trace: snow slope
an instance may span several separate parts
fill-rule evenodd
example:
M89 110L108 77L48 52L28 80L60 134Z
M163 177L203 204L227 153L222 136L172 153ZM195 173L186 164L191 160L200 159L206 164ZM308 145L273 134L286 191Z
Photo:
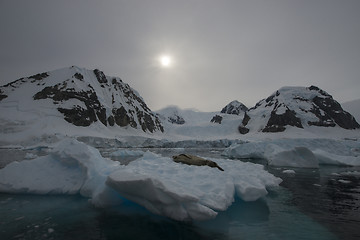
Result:
M342 107L347 111L354 116L357 121L360 122L360 99L356 99L358 100L349 101L349 102L342 103Z

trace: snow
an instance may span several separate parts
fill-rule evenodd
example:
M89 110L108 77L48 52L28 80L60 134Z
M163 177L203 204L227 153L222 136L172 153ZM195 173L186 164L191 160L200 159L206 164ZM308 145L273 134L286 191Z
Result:
M166 135L166 138L177 140L201 139L202 140L214 140L224 138L231 139L235 139L239 137L238 128L243 118L244 114L237 115L227 114L223 114L219 112L201 112L196 110L190 109L181 109L175 106L170 106L163 109L156 111L163 119L162 123L163 123ZM185 123L181 125L169 123L166 119L173 116L178 116L182 117L185 121ZM219 115L223 117L221 124L215 123L210 122L215 115Z
M31 160L26 160L19 162L12 162L0 171L0 192L13 193L52 194L79 194L90 199L95 206L103 207L120 204L126 199L141 205L156 214L163 215L176 220L204 220L213 218L217 215L217 211L224 211L233 203L235 194L245 201L254 201L266 195L268 187L277 186L282 181L266 171L262 165L222 159L211 159L219 164L225 171L223 172L207 166L191 166L173 162L171 158L161 156L147 152L140 158L124 166L118 163L102 157L98 150L74 139L65 139L54 145L49 155Z
M302 167L313 168L317 168L319 164L355 166L360 166L360 157L357 150L360 149L360 141L345 140L325 139L267 139L269 140L256 141L238 144L234 144L228 148L222 154L231 158L262 158L267 160L269 165L280 166Z

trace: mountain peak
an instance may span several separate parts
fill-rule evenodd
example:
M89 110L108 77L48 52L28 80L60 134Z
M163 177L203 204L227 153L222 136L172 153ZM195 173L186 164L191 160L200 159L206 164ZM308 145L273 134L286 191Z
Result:
M221 111L221 113L232 114L236 115L240 115L242 113L247 111L248 109L244 104L236 100L234 100L225 106Z
M256 131L267 132L281 132L286 130L287 126L301 128L313 126L324 127L333 127L337 126L346 129L355 129L360 128L360 126L352 115L342 109L341 105L329 94L323 90L315 86L308 87L282 87L267 98L260 101L252 108L247 112L242 124L239 128L239 132L246 133L252 129Z
M11 105L18 109L25 109L30 112L36 112L46 116L56 115L60 112L65 121L74 125L84 127L100 123L106 126L130 127L137 129L139 128L146 132L164 131L159 119L155 115L148 107L137 91L133 89L119 78L107 76L101 71L97 69L90 70L73 66L68 68L64 68L52 71L40 73L26 78L22 78L0 87L0 104L5 107ZM13 106L14 101L19 106Z

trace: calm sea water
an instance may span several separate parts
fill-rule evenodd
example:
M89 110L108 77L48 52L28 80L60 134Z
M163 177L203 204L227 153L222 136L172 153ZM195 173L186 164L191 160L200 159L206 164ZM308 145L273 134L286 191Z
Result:
M268 168L268 171L284 180L280 187L270 191L267 197L254 202L245 202L239 199L225 212L221 212L213 221L184 223L153 215L141 206L128 202L118 207L103 209L95 208L84 198L80 196L47 196L0 194L0 239L328 239L360 239L360 175L343 175L349 171L360 171L359 168L323 167L319 169L295 169L295 175L283 173L284 168ZM18 150L10 150L0 149L0 167L17 158L21 159L27 154ZM223 149L187 149L187 152L207 157L219 157ZM169 156L180 153L182 149L149 149L165 156ZM26 151L33 154L40 155L46 154L46 149L32 149ZM102 149L102 154L106 156L116 149ZM122 159L116 158L125 164L133 158Z

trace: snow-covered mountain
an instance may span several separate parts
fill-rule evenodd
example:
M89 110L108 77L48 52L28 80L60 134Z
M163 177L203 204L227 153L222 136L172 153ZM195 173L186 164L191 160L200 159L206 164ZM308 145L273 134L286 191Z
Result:
M60 129L62 125L65 129L70 126L83 127L96 126L101 129L108 128L114 129L125 128L138 129L145 132L163 132L163 127L157 116L149 109L144 101L139 94L127 84L123 82L120 78L107 76L100 70L89 70L73 66L73 67L37 74L33 76L22 78L0 87L0 128L1 132L6 133L21 131L32 128L36 125L40 131L47 126L52 129Z
M344 110L348 111L348 112L354 116L357 122L359 122L360 120L360 99L356 99L358 100L355 100L347 102L341 104Z
M216 114L216 115L212 117L211 122L214 123L222 124L223 119L228 117L227 115L231 114L232 115L236 115L243 116L248 109L245 105L240 102L236 100L234 100L228 104L221 110L220 114Z
M345 129L358 129L360 126L352 115L344 110L339 103L332 98L332 96L319 88L314 86L308 87L284 87L278 90L269 97L258 102L255 107L251 108L245 115L241 125L239 127L239 132L246 135L249 131L262 132L284 132L288 127L307 128L314 126L321 127L339 127Z
M225 106L221 111L221 113L230 114L239 115L247 111L248 109L244 104L236 100L234 100Z

